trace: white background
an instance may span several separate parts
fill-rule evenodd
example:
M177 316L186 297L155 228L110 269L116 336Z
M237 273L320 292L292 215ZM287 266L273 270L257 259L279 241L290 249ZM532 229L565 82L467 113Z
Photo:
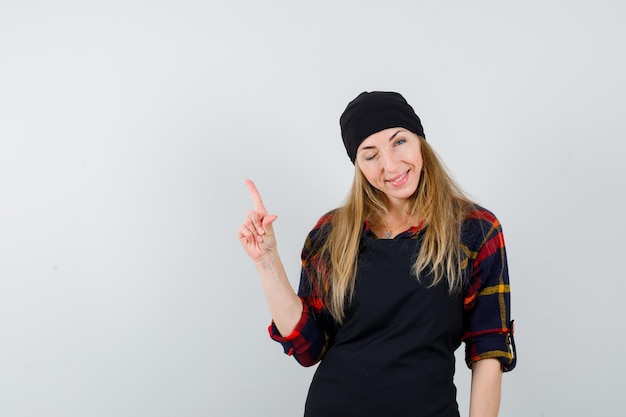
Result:
M427 138L468 193L499 216L507 238L519 367L504 377L501 416L615 416L623 409L624 271L626 111L625 8L622 1L315 1L27 1L1 0L0 5L0 416L300 416L313 369L303 369L267 336L268 312L255 270L241 249L235 233L251 204L243 179L255 179L270 211L280 215L276 225L281 253L294 286L299 275L299 253L305 236L320 215L342 202L353 175L339 136L338 118L347 103L364 89L401 91L422 118ZM461 412L466 415L470 372L458 361L457 380Z

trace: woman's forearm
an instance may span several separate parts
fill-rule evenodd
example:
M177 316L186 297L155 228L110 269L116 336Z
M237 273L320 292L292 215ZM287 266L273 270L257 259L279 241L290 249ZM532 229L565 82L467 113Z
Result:
M496 359L484 359L474 363L472 370L472 375L469 417L498 417L501 395L501 390L502 372L500 362Z
M295 292L288 278L281 260L277 252L273 251L266 256L261 260L254 262L261 277L261 282L271 315L274 323L282 336L287 336L292 333L301 317L303 308L302 301Z

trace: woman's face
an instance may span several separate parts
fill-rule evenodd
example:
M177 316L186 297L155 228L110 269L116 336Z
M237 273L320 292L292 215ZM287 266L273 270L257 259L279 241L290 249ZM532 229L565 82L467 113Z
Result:
M415 192L419 183L423 163L421 153L419 137L413 133L403 128L389 128L370 135L360 145L357 151L357 163L364 176L371 185L385 194L390 203L403 203Z

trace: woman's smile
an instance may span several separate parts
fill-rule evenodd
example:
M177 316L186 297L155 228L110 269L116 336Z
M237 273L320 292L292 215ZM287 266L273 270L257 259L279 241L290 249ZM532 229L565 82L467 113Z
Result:
M391 179L385 181L396 187L400 187L404 185L408 180L409 170L408 170L403 173Z

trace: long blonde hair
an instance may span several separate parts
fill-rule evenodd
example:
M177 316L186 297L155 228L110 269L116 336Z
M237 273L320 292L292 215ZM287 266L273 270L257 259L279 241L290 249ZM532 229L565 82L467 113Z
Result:
M410 216L417 216L423 221L424 229L423 243L413 266L413 272L418 280L422 272L429 270L433 272L433 280L429 285L433 286L445 279L450 292L457 290L462 285L462 257L460 245L461 226L471 203L448 173L436 154L424 138L418 136L422 153L423 167L418 187L410 199ZM345 203L334 212L331 222L332 226L325 242L311 256L325 260L329 267L317 269L319 288L323 288L322 298L326 307L338 323L342 323L347 305L351 300L354 290L360 241L365 220L378 219L387 213L384 194L370 185L355 162L355 174L352 186Z

